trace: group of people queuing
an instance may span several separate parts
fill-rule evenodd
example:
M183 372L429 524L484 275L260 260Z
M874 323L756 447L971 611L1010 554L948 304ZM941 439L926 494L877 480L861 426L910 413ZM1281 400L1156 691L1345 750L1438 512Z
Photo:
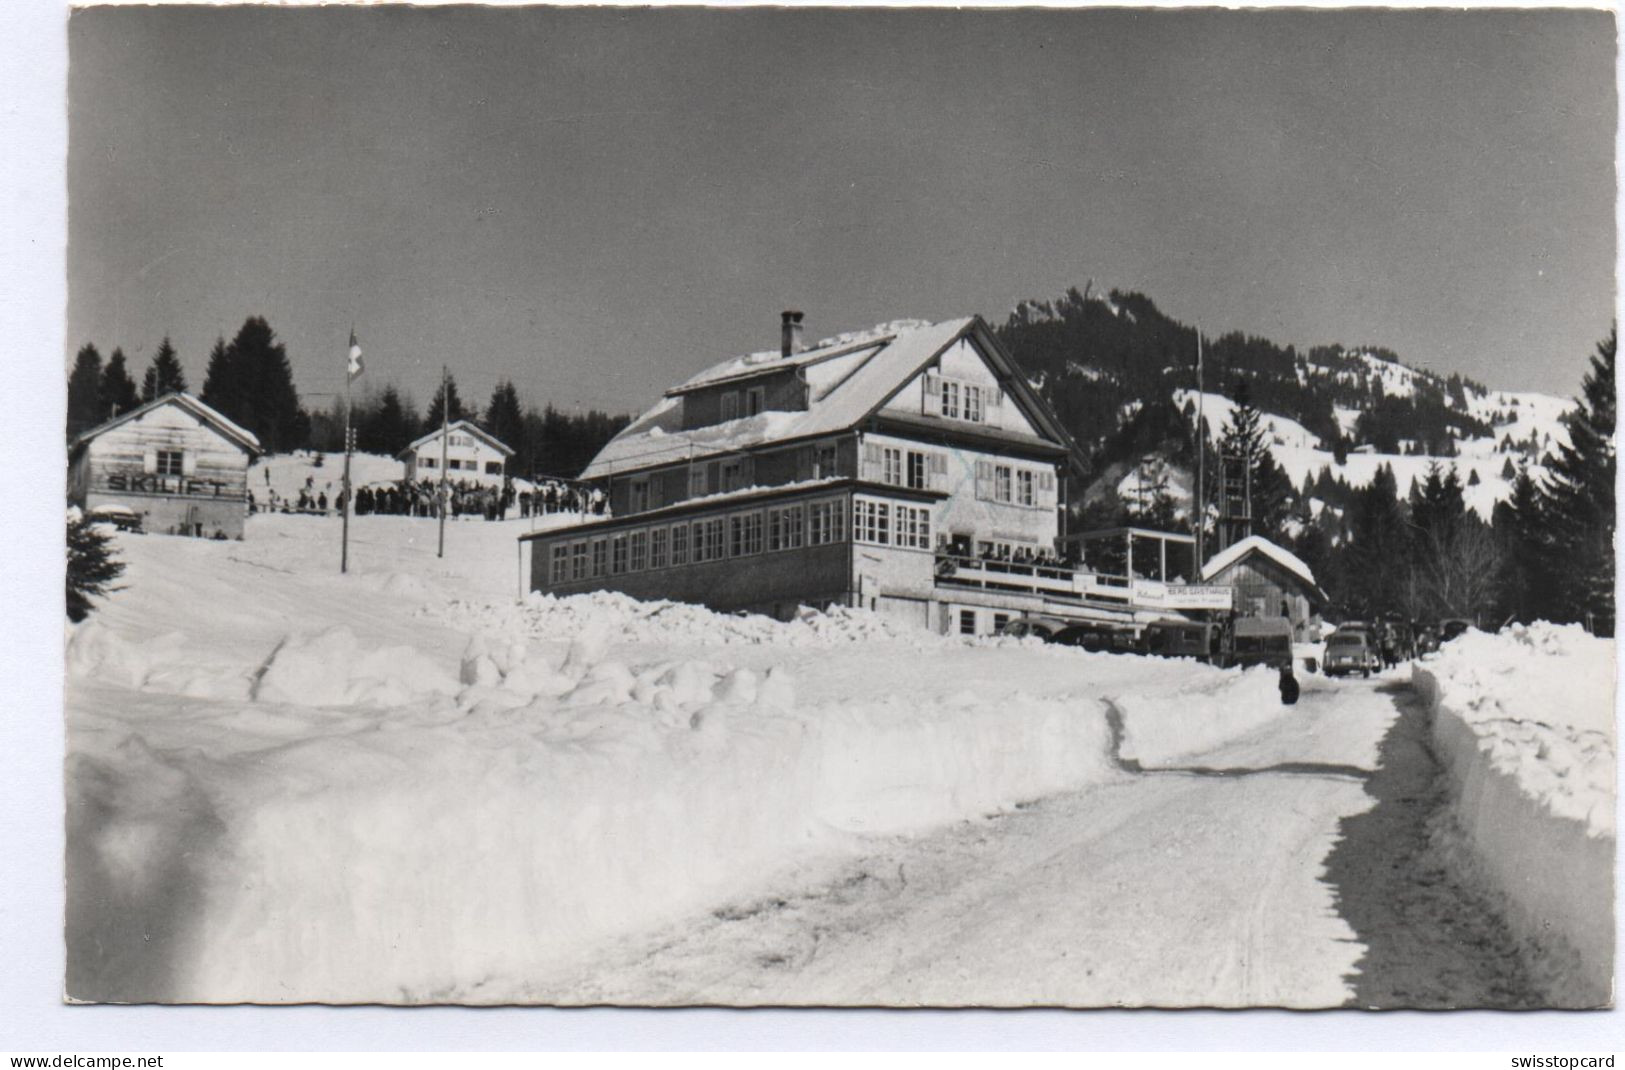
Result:
M478 516L488 520L502 520L516 504L521 518L568 512L597 516L607 512L607 497L599 487L550 479L521 491L510 476L501 485L465 480L441 482L433 479L405 480L361 486L355 490L354 514L397 515L421 517L437 517L444 492L448 517ZM248 511L325 515L345 509L344 490L332 491L331 482L319 488L311 475L293 496L282 495L268 485L259 499L251 487L247 496Z
M603 514L608 501L600 487L567 482L555 479L547 479L536 484L533 490L522 491L518 497L521 518L557 513Z
M402 480L388 484L363 486L356 491L355 511L357 515L375 514L429 517L438 516L443 486L447 513L449 517L480 516L487 520L502 520L518 496L510 477L499 486L464 480L441 482L434 480Z

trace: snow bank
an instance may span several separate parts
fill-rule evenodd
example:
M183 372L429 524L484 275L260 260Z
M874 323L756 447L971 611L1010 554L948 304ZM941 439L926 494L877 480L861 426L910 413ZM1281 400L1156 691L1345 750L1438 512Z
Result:
M1615 848L1614 646L1577 627L1539 623L1497 635L1471 632L1447 645L1436 660L1413 664L1413 681L1434 711L1433 737L1452 782L1453 824L1439 829L1440 844L1453 861L1505 904L1508 919L1528 949L1532 966L1556 1005L1586 1007L1610 1003L1613 966L1613 868Z
M90 1000L359 1001L503 1001L532 998L523 980L608 938L717 904L809 853L857 849L854 833L892 833L974 815L1109 777L1107 729L1097 705L1054 696L959 694L942 703L902 697L802 707L789 673L686 658L631 665L610 655L616 602L600 599L595 607L527 606L575 633L561 660L513 638L470 640L453 684L404 648L368 649L342 627L284 640L267 659L245 701L179 713L172 704L116 703L75 719L70 767L70 995ZM799 621L786 633L843 642L881 623ZM116 643L111 664L146 664ZM660 614L681 629L684 613Z
M1161 766L1185 760L1243 736L1283 716L1290 716L1294 709L1281 703L1278 672L1263 667L1242 672L1203 667L1203 672L1177 685L1137 691L1112 700L1124 718L1120 757L1149 766ZM1302 676L1304 687L1312 686Z
M1031 799L1117 778L1101 699L1134 692L1129 729L1145 751L1221 737L1281 711L1272 680L1180 662L1096 654L1024 640L937 636L861 610L811 613L784 623L608 594L511 601L513 525L451 524L443 559L431 523L403 517L359 517L352 551L365 570L337 576L332 524L260 514L242 545L145 535L120 542L129 564L126 590L68 637L68 993L92 1000L524 1001L557 998L530 979L588 966L609 941L751 897L789 868L877 848L872 838L985 815ZM1192 707L1207 720L1173 724Z

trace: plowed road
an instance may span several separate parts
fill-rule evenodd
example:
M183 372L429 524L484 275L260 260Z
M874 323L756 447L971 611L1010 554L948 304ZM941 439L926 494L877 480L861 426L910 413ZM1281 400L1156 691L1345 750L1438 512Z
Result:
M537 981L536 998L565 1003L1008 1006L1521 1006L1532 1000L1505 934L1480 902L1432 861L1426 829L1441 800L1421 709L1396 682L1317 682L1291 714L1251 735L1176 766L1143 768L1127 759L1120 780L930 834L884 840L861 863L804 868L777 890L619 944L588 967Z

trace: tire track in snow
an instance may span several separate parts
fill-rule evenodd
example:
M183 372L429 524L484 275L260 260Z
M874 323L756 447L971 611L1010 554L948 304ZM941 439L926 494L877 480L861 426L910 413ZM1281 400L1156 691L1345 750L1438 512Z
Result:
M1102 698L1110 734L1109 760L1119 771L1136 776L1193 776L1230 778L1263 775L1280 775L1329 777L1366 782L1374 775L1370 770L1351 764L1298 761L1294 762L1280 762L1261 767L1169 766L1146 767L1137 759L1125 757L1122 752L1126 731L1122 710L1112 698Z

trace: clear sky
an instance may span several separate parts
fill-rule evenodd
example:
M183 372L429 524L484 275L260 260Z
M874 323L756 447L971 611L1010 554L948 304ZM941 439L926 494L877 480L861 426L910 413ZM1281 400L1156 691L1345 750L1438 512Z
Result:
M981 314L996 324L1023 297L1051 297L1071 285L1137 289L1211 335L1236 328L1293 344L1381 343L1409 362L1507 387L1570 395L1614 312L1614 26L1609 12L817 11L807 10L153 9L78 10L70 22L69 345L124 346L138 374L163 334L171 335L196 388L213 338L263 314L287 345L301 392L317 407L336 389L352 320L367 353L369 383L393 380L425 403L445 361L469 399L483 405L497 379L511 375L527 402L636 411L675 381L724 356L776 346L781 308L804 309L809 339L894 318Z

